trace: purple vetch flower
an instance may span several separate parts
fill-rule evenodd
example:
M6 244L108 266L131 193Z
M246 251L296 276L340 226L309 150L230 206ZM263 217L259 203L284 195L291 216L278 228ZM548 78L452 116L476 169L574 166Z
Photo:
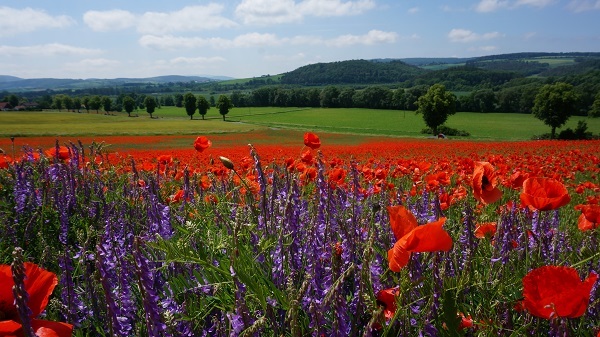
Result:
M240 335L240 334L244 329L244 323L241 316L237 314L233 313L227 313L227 317L229 321L231 329L229 336L232 337L236 337Z
M455 250L460 250L461 252L462 258L459 263L459 268L461 269L470 268L471 258L473 253L477 246L474 235L475 228L475 219L471 207L467 204L463 212L463 230L459 238L460 245L455 245Z
M160 300L157 291L161 290L155 288L155 271L151 270L149 266L149 262L141 250L140 245L142 244L136 238L134 246L133 255L135 261L144 310L147 333L149 337L166 337L171 335L167 332L167 327L163 320L159 307Z
M15 305L18 312L23 332L26 337L37 337L32 327L30 318L32 314L32 312L27 304L29 296L26 290L24 281L26 277L22 251L21 247L16 247L13 252L13 263L11 264L11 268L14 285L12 290L15 301Z
M63 306L62 315L64 319L76 326L80 325L87 315L87 309L84 305L79 295L75 290L75 285L73 281L73 276L74 268L69 247L65 247L65 253L58 258L59 266L62 272L59 282L61 291L61 298Z

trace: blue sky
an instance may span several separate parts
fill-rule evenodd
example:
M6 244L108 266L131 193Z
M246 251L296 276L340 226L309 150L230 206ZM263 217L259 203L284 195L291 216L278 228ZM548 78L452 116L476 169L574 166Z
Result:
M307 64L357 59L423 57L466 57L519 52L600 52L600 0L475 0L471 1L363 0L286 0L170 1L156 0L132 1L0 0L0 74L29 78L49 77L62 78L92 78L147 77L163 75L218 75L242 78L287 72Z

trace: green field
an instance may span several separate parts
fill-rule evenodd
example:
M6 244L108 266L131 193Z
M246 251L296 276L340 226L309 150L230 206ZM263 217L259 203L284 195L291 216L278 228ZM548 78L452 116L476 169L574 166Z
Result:
M319 131L323 132L406 137L428 137L420 132L425 126L421 116L409 111L358 109L290 108L267 107L263 108L233 108L224 121L215 108L210 109L204 121L197 113L192 121L182 108L164 107L155 111L153 120L145 111L138 111L139 117L129 117L124 113L114 113L110 115L91 113L57 112L0 112L0 137L17 136L21 137L36 136L133 135L178 135L245 132L268 129L287 129ZM550 131L548 127L531 115L503 113L476 113L460 112L448 118L446 125L456 129L468 131L471 135L468 139L491 140L525 140ZM600 119L592 119L584 117L571 117L565 128L575 128L579 120L586 120L589 132L600 133Z

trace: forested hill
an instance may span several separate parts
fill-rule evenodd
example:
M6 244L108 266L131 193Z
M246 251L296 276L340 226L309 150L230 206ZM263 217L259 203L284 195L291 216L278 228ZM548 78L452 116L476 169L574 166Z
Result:
M403 82L428 71L418 67L407 64L401 61L378 62L363 60L352 60L327 63L320 63L304 66L282 75L281 80L281 84L312 85L347 84L367 83L371 84L394 83Z

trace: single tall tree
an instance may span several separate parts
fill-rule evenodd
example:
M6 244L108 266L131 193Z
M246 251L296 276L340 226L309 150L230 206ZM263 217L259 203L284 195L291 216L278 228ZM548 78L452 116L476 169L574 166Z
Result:
M551 139L555 138L556 129L565 124L575 109L578 98L571 84L560 82L544 85L535 97L534 104L532 111L535 117L541 120L547 125L551 127Z
M150 118L153 118L152 115L154 112L157 105L156 99L152 96L146 96L144 100L144 105L146 110L149 115L150 113Z
M416 112L423 114L423 118L426 125L431 128L434 135L438 133L437 128L444 123L450 115L454 114L456 110L456 98L454 94L446 90L445 86L441 84L435 84L430 87L426 93L418 98L417 103L418 108Z
M128 114L128 117L131 117L131 113L135 108L136 104L135 100L131 97L129 96L125 96L123 99L123 107Z
M219 110L219 112L223 117L223 121L225 121L225 116L233 106L232 102L231 101L227 95L220 95L217 101L216 106Z
M197 99L197 105L199 112L199 113L202 117L203 121L204 119L204 117L209 109L210 109L210 105L209 103L204 96L200 95Z
M197 106L196 103L196 98L190 91L183 96L183 104L185 108L187 115L190 116L190 119L193 119L193 115L195 114Z
M112 101L110 97L106 96L102 96L101 100L103 108L107 114L111 111L112 105Z

